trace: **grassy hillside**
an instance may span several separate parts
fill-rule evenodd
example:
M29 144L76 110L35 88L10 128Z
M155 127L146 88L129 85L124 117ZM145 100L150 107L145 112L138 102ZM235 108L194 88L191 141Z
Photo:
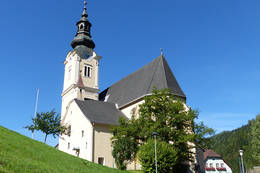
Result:
M248 145L250 134L250 123L251 125L250 121L249 124L241 127L232 131L229 131L223 132L212 137L211 138L211 145L208 147L215 151L222 156L224 160L228 162L232 167L233 171L233 173L238 173L240 172L239 167L239 161L238 163L239 154L238 152L241 147L245 150L244 157L246 163L247 161L247 165L250 164L249 162L250 153L248 153L248 149L251 147Z
M0 173L122 173L128 171L121 171L96 164L75 157L62 152L55 149L42 143L32 140L29 138L7 129L0 126Z

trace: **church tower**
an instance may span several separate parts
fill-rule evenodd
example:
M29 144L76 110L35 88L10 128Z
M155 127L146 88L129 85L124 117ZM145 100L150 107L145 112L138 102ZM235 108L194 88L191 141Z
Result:
M101 58L94 50L95 44L91 37L91 32L90 34L92 24L89 22L88 17L86 5L88 4L84 0L84 8L81 19L76 23L77 28L77 32L74 38L71 43L73 50L68 53L64 62L65 66L64 78L64 82L62 96L62 114L61 112L62 118L65 113L66 115L66 110L71 102L75 99L84 100L98 100L99 84L98 85L99 79L99 61Z

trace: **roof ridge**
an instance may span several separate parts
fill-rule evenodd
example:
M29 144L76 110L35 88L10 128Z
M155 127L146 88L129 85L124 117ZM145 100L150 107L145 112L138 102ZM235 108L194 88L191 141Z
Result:
M174 78L175 83L180 91L182 92L180 93L176 93L174 94L186 97L185 94L179 84L175 76L172 71L172 70L169 65L165 58L163 56L162 58L164 71L165 75L166 81L167 86L169 86L170 81L168 80L170 79L168 74L167 76L166 73L166 66L168 71L169 69L170 75L172 75L173 80Z
M99 100L95 100L91 99L87 100L83 100L75 98L74 100L79 101L84 103L85 102L101 102L105 104L111 104L115 106L116 106L116 104L112 102L107 102Z
M157 64L156 70L154 70L152 77L152 78L148 87L147 86L146 95L148 93L151 87L153 81L156 73L159 67L160 63L161 61L162 63L162 59L163 57L161 54L160 56L155 59L159 58L160 59L158 63Z

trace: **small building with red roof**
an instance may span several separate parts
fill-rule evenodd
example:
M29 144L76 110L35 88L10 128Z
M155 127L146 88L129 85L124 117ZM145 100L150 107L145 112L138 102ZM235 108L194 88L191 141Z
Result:
M205 150L197 149L197 154L198 168L198 172L201 173L232 173L232 169L224 159L218 154L214 151L210 149L209 150Z

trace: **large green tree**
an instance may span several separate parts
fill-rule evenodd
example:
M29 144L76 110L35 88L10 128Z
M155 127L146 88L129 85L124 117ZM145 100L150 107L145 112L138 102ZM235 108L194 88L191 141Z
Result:
M60 122L61 120L59 114L57 114L53 109L51 112L47 112L37 113L37 114L35 118L32 118L32 125L24 127L26 128L33 132L36 130L36 131L40 130L41 131L45 134L44 143L46 143L47 137L49 135L53 135L54 138L60 134L65 133L66 131L66 126L62 126Z
M151 95L144 98L145 102L140 105L138 113L133 115L131 120L124 119L123 121L121 118L119 126L113 127L112 130L114 137L112 138L113 152L115 152L118 148L122 147L119 141L125 139L132 142L128 144L132 146L126 151L132 154L128 154L129 157L119 158L124 160L119 162L124 163L127 161L135 160L139 147L146 143L152 137L152 133L155 132L158 134L157 139L166 143L170 145L173 149L176 154L174 159L168 159L173 160L175 166L181 165L185 161L193 161L193 158L191 150L194 146L189 144L193 143L203 144L203 137L214 130L208 128L202 124L195 124L194 119L198 117L198 112L186 107L182 100L178 100L172 93L169 89L165 89L161 90L154 89ZM115 157L116 163L120 163L117 161L119 157ZM134 147L134 150L129 149ZM120 164L116 166L121 167ZM164 163L160 162L162 164Z
M251 166L259 166L260 164L260 115L257 115L256 119L252 123L250 131L251 129L251 135L250 137L251 139L249 143L250 144L251 158Z

